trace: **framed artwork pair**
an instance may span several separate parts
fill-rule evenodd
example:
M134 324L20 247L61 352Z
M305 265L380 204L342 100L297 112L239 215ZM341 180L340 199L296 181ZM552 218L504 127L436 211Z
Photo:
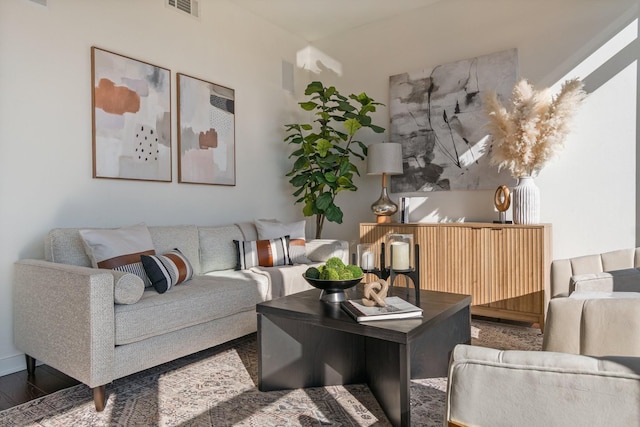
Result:
M170 70L92 46L92 111L93 177L168 182L172 182L171 79ZM180 73L176 73L177 91L178 161L178 182L235 186L235 90Z

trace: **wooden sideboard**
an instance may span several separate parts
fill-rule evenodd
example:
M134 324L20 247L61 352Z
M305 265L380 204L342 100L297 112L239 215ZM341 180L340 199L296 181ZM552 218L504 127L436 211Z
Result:
M415 243L420 247L420 264L419 285L423 289L472 295L472 314L490 317L537 323L544 329L545 291L549 291L552 228L550 224L529 225L480 223L427 223L391 224L360 223L360 243L376 243L377 260L380 254L380 243L384 243L388 233L413 234ZM403 285L404 276L399 276L395 285Z

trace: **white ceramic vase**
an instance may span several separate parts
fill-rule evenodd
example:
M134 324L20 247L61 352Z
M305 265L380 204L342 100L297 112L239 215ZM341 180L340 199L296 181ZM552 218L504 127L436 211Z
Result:
M539 189L535 183L533 177L529 176L518 177L518 183L513 189L512 195L513 213L513 221L517 224L537 224L540 220L540 198Z

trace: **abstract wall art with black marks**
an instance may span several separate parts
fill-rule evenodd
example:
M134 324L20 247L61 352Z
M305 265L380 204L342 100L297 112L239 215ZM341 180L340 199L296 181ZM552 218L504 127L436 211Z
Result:
M390 142L402 143L404 174L391 176L391 192L398 193L425 192L429 191L493 189L500 185L516 183L507 171L498 172L497 166L490 166L491 139L485 127L487 119L482 109L483 92L495 91L503 102L507 102L518 77L518 61L516 48L463 60L423 70L390 76Z
M97 48L92 46L92 100L93 150L93 178L133 179L137 180L172 181L171 154L171 93L170 70Z

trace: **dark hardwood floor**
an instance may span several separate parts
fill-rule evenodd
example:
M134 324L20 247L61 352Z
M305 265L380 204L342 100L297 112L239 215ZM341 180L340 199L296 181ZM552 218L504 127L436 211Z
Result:
M4 410L65 388L80 384L76 380L46 365L41 365L36 367L34 377L29 377L26 370L21 371L0 377L0 410Z

